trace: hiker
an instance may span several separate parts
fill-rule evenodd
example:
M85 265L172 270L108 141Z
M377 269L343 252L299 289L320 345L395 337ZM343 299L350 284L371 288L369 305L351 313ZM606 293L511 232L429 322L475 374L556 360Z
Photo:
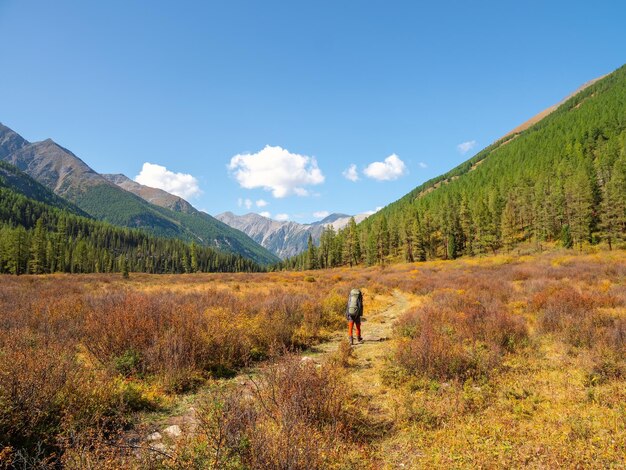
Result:
M361 319L363 312L363 297L360 289L356 288L350 291L346 313L346 315L348 322L348 332L350 344L354 345L353 334L353 328L356 324L357 335L357 339L360 344L363 340L361 334Z

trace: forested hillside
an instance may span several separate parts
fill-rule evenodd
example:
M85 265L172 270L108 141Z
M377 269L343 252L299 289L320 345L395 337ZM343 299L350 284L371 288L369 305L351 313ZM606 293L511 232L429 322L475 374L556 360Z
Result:
M353 224L338 233L328 232L318 248L311 246L307 252L282 264L282 267L311 268L361 263L373 264L396 260L452 259L462 255L473 255L513 249L521 243L534 243L538 246L546 242L557 242L566 247L580 248L587 244L605 244L610 249L626 241L626 65L573 96L552 113L526 130L508 135L449 172L423 184L358 225Z
M279 259L245 235L210 216L194 209L195 213L187 213L153 204L107 180L69 150L49 139L39 142L30 143L8 127L0 124L0 159L18 168L49 189L81 209L91 217L116 225L146 230L156 236L174 238L248 257L261 264L267 264L275 262Z
M0 160L0 188L10 188L14 191L31 199L62 209L66 210L76 215L88 217L89 215L73 204L63 198L56 195L50 190L25 174L16 167L12 165Z
M237 253L252 259L261 264L270 264L276 262L278 258L264 247L256 242L242 231L235 229L206 213L198 210L185 200L179 197L162 190L141 185L120 174L110 175L102 176L108 181L149 203L154 210L165 218L173 219L179 226L184 228L194 238L188 239L183 235L183 239L217 247L221 249ZM101 198L106 199L106 194L97 196L92 193L89 204L96 206L101 205ZM125 207L121 205L118 210L124 211ZM84 199L82 203L89 203Z
M159 238L136 229L121 228L83 216L83 212L52 193L37 182L11 165L0 161L0 273L21 274L30 273L37 274L57 272L85 273L100 272L126 272L131 271L157 273L256 271L261 270L257 264L238 255L221 253L211 248L198 246L194 242L190 245L180 240Z

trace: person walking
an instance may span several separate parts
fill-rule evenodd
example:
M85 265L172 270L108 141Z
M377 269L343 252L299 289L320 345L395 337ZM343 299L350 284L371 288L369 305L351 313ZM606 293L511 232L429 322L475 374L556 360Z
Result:
M346 317L348 321L348 335L351 346L354 344L353 331L353 327L356 326L357 340L359 343L363 342L361 331L361 318L363 314L363 295L359 288L355 288L350 290L346 312Z

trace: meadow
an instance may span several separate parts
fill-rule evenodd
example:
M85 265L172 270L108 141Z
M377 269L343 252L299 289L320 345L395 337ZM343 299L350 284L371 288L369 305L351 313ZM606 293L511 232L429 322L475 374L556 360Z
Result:
M623 467L626 453L626 253L619 251L581 254L566 250L531 256L499 256L362 268L344 268L303 272L167 275L56 275L0 277L0 468L318 468ZM364 344L349 348L345 339L345 300L350 287L361 286L365 295ZM181 435L165 435L164 426L178 424Z

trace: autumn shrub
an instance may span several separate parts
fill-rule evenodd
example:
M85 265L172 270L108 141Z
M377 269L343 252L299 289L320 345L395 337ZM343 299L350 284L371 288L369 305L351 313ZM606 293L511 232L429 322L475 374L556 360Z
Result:
M346 300L346 296L338 291L334 291L322 300L322 314L321 323L324 328L331 330L335 330L344 326L345 320Z
M605 337L605 341L608 346L623 357L626 357L626 318L621 317L619 318L614 318L610 325L607 329L607 333Z
M305 318L303 306L309 300L305 294L274 289L267 297L258 300L259 310L255 316L258 323L261 326L257 340L259 344L266 350L275 345L281 345L290 346L303 344L293 344L302 342L293 336L302 324ZM311 321L308 326L311 327Z
M93 428L113 429L124 423L125 401L108 375L82 366L70 351L40 335L15 331L10 336L3 335L0 340L0 444L14 448L24 458L40 452L45 456L58 452L61 440Z
M593 362L591 369L587 374L585 380L586 385L591 386L595 386L614 379L626 379L626 362L623 355L611 348L600 345L593 352L592 358Z
M610 337L619 331L619 322L609 313L600 310L604 307L615 307L619 300L611 294L595 291L582 292L566 284L556 284L541 291L534 296L532 306L539 312L538 323L542 331L562 335L563 339L574 346L591 347L599 343L610 341Z
M107 275L2 277L0 285L0 446L21 462L42 462L54 454L54 463L66 457L73 462L97 461L110 453L93 441L124 423L133 411L162 410L170 401L164 394L195 390L212 378L233 376L240 367L268 357L272 351L293 350L313 344L343 321L343 301L332 294L348 287L349 280L335 281L321 272L314 284L303 282L300 273L267 274L259 284L259 276L239 275L166 276L135 275L125 282Z
M334 365L317 365L308 361L302 361L298 356L287 354L264 368L257 377L250 377L251 387L247 393L227 386L214 386L198 406L198 425L194 438L177 450L175 455L168 467L181 468L321 469L340 462L356 426L356 419L351 407L351 394L339 368Z
M458 378L462 380L487 376L499 363L503 354L522 345L527 340L527 331L523 320L508 313L503 305L494 297L490 302L479 302L475 297L449 290L435 292L430 301L408 312L398 320L395 330L402 338L396 351L396 358L401 365L413 373L441 379Z
M304 294L280 290L274 290L264 296L244 295L243 299L217 292L209 297L190 295L146 294L134 292L109 293L103 296L89 297L83 333L89 351L104 364L112 363L117 370L125 374L157 374L170 375L182 370L202 370L221 375L246 364L253 356L262 357L275 345L290 347L307 346L316 337L322 324L322 310L317 301Z
M250 438L259 415L249 396L244 396L231 387L216 384L197 402L197 427L193 437L176 448L173 457L170 461L161 462L161 467L168 468L203 468L210 469L245 468L244 464L252 450Z
M356 362L354 349L351 344L347 341L340 341L335 352L329 356L328 360L330 364L337 365L342 368L346 368L354 366Z

